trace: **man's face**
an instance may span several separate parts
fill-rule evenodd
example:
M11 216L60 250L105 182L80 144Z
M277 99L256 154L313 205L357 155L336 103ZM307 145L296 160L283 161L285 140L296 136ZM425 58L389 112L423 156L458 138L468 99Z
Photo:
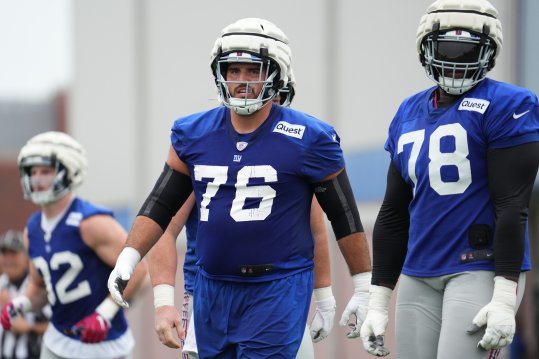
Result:
M226 73L226 79L228 83L228 87L231 97L238 98L254 99L257 98L262 90L263 82L266 78L265 68L261 64L253 63L231 63L228 67Z
M0 255L2 258L2 264L4 272L6 273L10 280L15 281L20 279L26 274L28 267L28 257L24 251L20 250L3 249L0 251Z
M33 166L30 171L30 175L32 188L33 191L39 191L37 192L48 190L52 185L54 181L56 175L54 167L49 166Z

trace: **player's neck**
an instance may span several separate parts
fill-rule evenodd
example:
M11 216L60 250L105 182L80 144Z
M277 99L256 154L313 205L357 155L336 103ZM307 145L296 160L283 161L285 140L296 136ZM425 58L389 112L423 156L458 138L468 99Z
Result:
M435 92L434 95L433 102L434 100L434 107L437 108L444 108L449 106L455 102L460 96L461 95L452 95L447 93L438 87Z
M252 133L259 127L263 124L268 117L271 111L272 106L272 102L270 101L264 105L264 106L254 113L250 115L242 116L238 114L231 110L231 122L234 129L237 133L242 134Z
M63 197L56 201L42 206L42 211L46 218L50 219L55 217L59 214L62 213L71 202L72 197L72 193L68 193Z

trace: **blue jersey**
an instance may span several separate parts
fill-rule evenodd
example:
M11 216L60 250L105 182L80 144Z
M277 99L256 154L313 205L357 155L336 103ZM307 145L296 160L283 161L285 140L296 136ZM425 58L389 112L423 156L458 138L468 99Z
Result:
M482 260L475 260L468 238L468 229L472 224L488 225L494 234L495 224L494 206L490 198L487 180L487 150L505 148L539 140L539 110L536 96L527 90L486 78L449 107L437 109L433 107L432 95L435 88L428 89L405 100L397 112L389 128L389 135L385 147L405 181L412 186L414 195L409 207L410 219L408 250L402 273L413 276L428 277L471 270L494 270L494 260L488 255ZM530 270L529 244L526 233L526 247L522 270ZM491 252L492 243L485 253Z
M312 199L312 184L344 168L344 161L337 134L331 126L303 113L291 109L273 105L270 115L257 130L249 134L238 134L231 125L229 109L222 107L181 118L174 123L171 136L172 144L181 160L188 165L193 183L199 219L196 247L198 262L203 274L218 279L237 281L263 281L279 278L312 268L313 264L313 240L310 228L310 206ZM250 271L260 267L271 268L266 275L249 276Z
M198 212L195 207L190 213L185 225L186 235L186 243L187 241L185 257L183 268L184 278L184 288L187 293L194 294L194 283L196 275L197 269L196 241L198 222Z
M88 202L75 198L66 212L52 232L50 238L45 238L45 234L41 226L42 211L38 211L31 216L27 225L29 244L29 256L45 283L47 290L48 300L53 312L51 321L59 332L66 333L80 320L94 312L97 307L108 295L107 280L112 268L103 262L90 247L85 244L81 236L79 226L80 222L94 215L113 215L110 211L95 206ZM112 321L107 340L115 339L122 335L127 329L127 323L123 311L120 309Z

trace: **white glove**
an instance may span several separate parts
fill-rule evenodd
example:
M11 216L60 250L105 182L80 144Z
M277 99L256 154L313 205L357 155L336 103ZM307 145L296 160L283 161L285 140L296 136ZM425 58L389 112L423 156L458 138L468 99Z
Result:
M108 288L114 301L122 307L129 308L129 304L123 299L123 292L136 266L141 261L141 255L137 250L131 247L125 247L117 258L116 264L109 277L108 282Z
M515 310L517 298L517 283L500 276L496 276L493 281L495 281L493 295L490 303L483 307L473 319L472 324L467 331L468 334L473 334L486 324L486 331L482 338L478 343L478 346L486 350L499 349L511 344L515 331Z
M390 288L375 285L371 285L370 290L370 296L368 310L365 320L361 328L360 333L365 350L369 353L376 356L387 356L390 352L384 345L384 340L385 332L388 322L388 309L392 291Z
M315 300L316 310L310 328L311 337L313 342L319 342L329 335L333 327L336 306L336 302L332 292L331 287L314 289L313 295Z
M347 305L343 313L339 323L342 327L347 325L353 329L346 336L351 339L361 336L359 332L366 315L369 298L369 288L371 280L371 272L364 272L366 273L361 273L351 276L354 284L354 293ZM349 323L352 313L355 317L355 323Z

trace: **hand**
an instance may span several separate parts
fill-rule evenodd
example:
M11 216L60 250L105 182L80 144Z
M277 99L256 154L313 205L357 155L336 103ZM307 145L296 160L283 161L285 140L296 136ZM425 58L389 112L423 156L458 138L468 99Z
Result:
M17 316L13 318L12 318L10 331L16 334L23 334L28 333L31 331L32 327L26 319L22 316Z
M123 292L126 287L137 264L140 262L141 258L140 253L135 249L131 247L125 247L119 255L115 266L108 279L108 288L114 301L119 305L125 308L129 308L129 304L123 299Z
M175 339L171 328L175 328L176 333L179 338L184 339L184 331L182 326L182 322L180 314L174 306L162 306L155 309L155 330L161 343L168 347L176 349L182 345Z
M391 296L392 290L386 287L371 285L368 311L364 322L361 328L360 333L365 350L369 353L376 356L387 356L390 352L384 345L385 332L388 322L388 309Z
M371 273L369 272L353 275L352 278L354 285L354 293L347 305L343 313L339 323L342 327L347 325L353 329L347 334L347 337L351 339L359 337L360 335L359 331L366 315L369 298L369 289L371 278ZM351 315L355 315L355 322L349 323Z
M80 340L85 343L97 343L105 340L108 334L110 327L110 322L97 312L93 312L93 313L87 316L75 324L72 330L73 334L80 336Z
M500 349L512 343L513 338L515 331L515 311L517 296L517 283L497 275L494 279L495 282L493 295L491 301L487 305L483 307L473 319L472 324L467 331L468 334L474 334L482 327L486 325L485 333L482 338L478 343L478 347L488 350L496 349Z
M31 303L28 297L24 296L20 296L15 298L9 303L3 306L0 316L0 321L2 326L4 330L10 330L14 319L18 315L20 315L30 310L31 308Z
M311 337L313 342L319 342L329 335L333 327L336 306L336 302L330 286L325 288L319 288L314 290L314 293L316 309L310 328Z

